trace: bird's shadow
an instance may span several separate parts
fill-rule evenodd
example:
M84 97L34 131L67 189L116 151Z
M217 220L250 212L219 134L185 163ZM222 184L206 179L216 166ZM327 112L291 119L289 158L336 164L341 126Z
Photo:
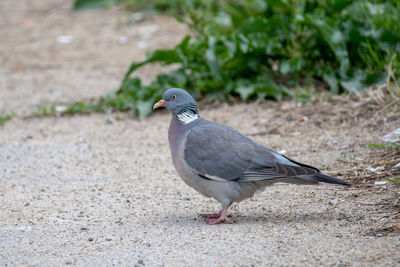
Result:
M261 212L257 211L244 214L239 211L234 212L229 215L235 222L235 224L283 224L290 224L299 222L303 223L312 222L329 222L335 220L347 219L347 216L334 210L326 211L318 211L310 212L299 210L295 210L290 212L270 211ZM163 221L167 223L180 224L184 225L203 224L205 220L196 213L182 213L178 212L173 214L163 215L159 219L159 221Z
M308 212L296 210L291 212L267 211L263 213L259 212L252 213L244 215L239 212L233 215L233 217L237 222L245 224L256 224L265 223L284 224L288 224L296 222L324 222L334 220L338 218L339 214L323 212L324 211L312 212Z

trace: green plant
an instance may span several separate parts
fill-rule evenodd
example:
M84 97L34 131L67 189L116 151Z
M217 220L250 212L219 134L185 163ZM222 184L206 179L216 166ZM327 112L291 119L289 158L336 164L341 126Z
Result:
M347 152L341 152L340 154L336 159L336 161L341 163L346 162L347 158Z
M388 178L381 179L383 180L396 183L400 182L400 178L392 177Z
M393 62L392 58L400 52L400 5L399 1L333 0L328 1L306 0L246 0L224 1L211 0L205 1L184 1L176 5L177 1L159 1L149 2L166 5L163 8L172 12L180 22L187 23L194 33L184 38L175 48L168 50L159 50L148 53L145 61L132 63L126 74L118 91L102 99L103 105L122 110L133 110L141 117L148 115L154 102L159 99L164 90L171 87L179 87L187 89L197 98L204 96L211 100L216 99L229 100L231 96L247 100L254 97L280 99L284 96L297 96L289 88L315 83L328 87L332 93L359 91L373 84L387 82L388 76L385 66L391 65L393 74L399 73L399 61ZM132 73L143 66L152 63L160 63L165 65L178 64L178 68L168 73L159 74L156 79L148 84L142 84L140 79L131 77ZM145 3L138 0L124 0L118 2ZM307 94L300 94L300 98L308 98Z
M75 0L74 2L73 9L76 10L80 10L96 8L102 8L107 7L118 4L121 1L119 0Z
M77 114L81 114L95 112L104 112L108 110L109 109L108 105L101 100L97 102L99 103L90 103L78 102L68 107L67 108L63 113L64 114L68 115Z
M39 106L35 112L34 113L35 116L52 116L56 114L56 109L55 105L53 105L49 107L43 106Z
M6 122L14 117L14 113L10 113L2 115L0 117L0 126L3 126Z
M314 99L316 95L314 91L313 93L313 90L309 88L305 88L301 87L302 88L296 88L293 93L293 97L294 101L303 104L305 104L309 102L313 99Z
M188 6L192 9L199 9L204 10L204 7L210 4L219 1L211 0L184 0L186 1L178 0L150 0L152 1L144 0L75 0L74 2L73 9L77 11L82 10L96 8L105 8L109 7L113 5L121 5L125 8L130 11L149 11L152 13L167 12L171 14L183 14Z
M396 143L390 142L386 142L388 143L380 144L369 144L369 146L373 148L377 148L389 150L392 150L400 152L400 145Z

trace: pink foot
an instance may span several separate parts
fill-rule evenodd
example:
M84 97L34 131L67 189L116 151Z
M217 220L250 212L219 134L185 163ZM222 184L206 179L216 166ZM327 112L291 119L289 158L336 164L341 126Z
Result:
M210 218L217 218L221 215L218 213L212 213L208 214L201 214L198 216L209 219Z
M209 225L213 225L221 223L226 223L233 224L234 222L233 220L229 218L226 215L222 216L222 215L216 219L206 219L206 223Z
M206 218L206 222L208 225L212 225L222 223L229 223L231 224L235 222L227 216L227 210L229 206L228 206L223 209L217 214L216 213L212 214L202 214L201 216L205 218Z

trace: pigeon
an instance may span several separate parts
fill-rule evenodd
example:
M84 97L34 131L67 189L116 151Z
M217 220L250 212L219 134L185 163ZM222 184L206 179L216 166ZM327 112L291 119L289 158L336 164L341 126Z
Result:
M350 184L344 181L321 173L317 168L297 162L273 150L256 143L236 129L201 118L195 101L191 95L183 89L171 88L164 92L161 100L154 105L153 109L164 107L170 111L172 116L169 127L168 136L171 155L174 167L179 175L187 185L193 188L204 196L213 198L222 204L219 213L201 214L207 224L230 223L235 223L226 213L231 204L251 197L257 192L261 192L268 186L278 182L309 185L321 182L350 186Z

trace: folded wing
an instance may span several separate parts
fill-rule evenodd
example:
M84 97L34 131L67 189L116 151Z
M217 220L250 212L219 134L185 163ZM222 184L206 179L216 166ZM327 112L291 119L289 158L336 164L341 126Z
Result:
M298 177L302 179L306 178L319 172L316 168L295 162L276 152L267 148L257 144L233 128L207 121L206 122L191 130L186 137L184 156L186 162L192 169L197 174L207 179L218 181L238 181L245 182L294 177ZM309 179L305 179L312 183L317 182Z

